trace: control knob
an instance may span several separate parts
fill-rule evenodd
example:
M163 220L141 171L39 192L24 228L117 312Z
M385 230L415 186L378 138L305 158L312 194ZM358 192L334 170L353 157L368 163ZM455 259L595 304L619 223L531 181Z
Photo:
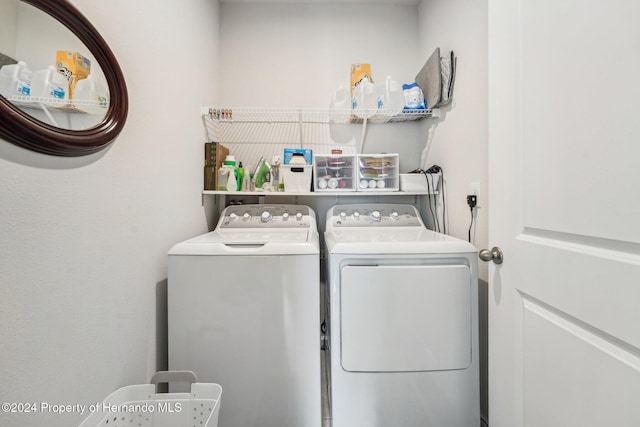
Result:
M399 218L399 213L396 211L392 211L390 214L390 218L394 220L398 220Z
M297 221L301 221L303 217L303 214L301 212L297 212L295 216Z
M286 212L282 214L282 219L283 221L287 221L289 218L289 214Z
M249 221L251 218L251 214L247 212L245 212L242 217L243 219L243 221Z
M260 218L261 220L261 222L268 222L272 219L272 215L271 212L267 211L263 211Z
M369 215L372 220L377 222L381 221L382 216L381 215L380 211L376 210L374 210Z

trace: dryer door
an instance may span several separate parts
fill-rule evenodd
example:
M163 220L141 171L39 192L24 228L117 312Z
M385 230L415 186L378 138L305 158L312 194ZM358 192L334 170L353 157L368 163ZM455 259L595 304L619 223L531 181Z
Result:
M342 268L340 284L341 301L341 364L345 371L389 372L467 369L471 363L472 328L471 309L471 271L467 265L347 265Z

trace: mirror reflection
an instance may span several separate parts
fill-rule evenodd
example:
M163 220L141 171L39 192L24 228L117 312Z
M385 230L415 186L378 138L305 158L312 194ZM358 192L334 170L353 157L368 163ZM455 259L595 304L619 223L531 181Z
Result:
M72 32L59 22L35 7L17 0L0 0L0 95L38 120L60 128L75 130L88 129L98 124L104 119L109 103L109 93L103 72L87 48Z

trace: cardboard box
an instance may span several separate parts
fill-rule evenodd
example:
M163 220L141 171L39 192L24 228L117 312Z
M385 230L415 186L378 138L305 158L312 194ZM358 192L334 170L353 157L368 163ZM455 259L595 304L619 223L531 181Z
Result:
M351 108L355 108L358 103L356 92L355 90L357 86L361 84L363 79L366 77L370 83L374 83L371 73L371 64L363 63L351 64L351 77L350 92ZM351 114L350 121L353 123L359 123L364 118L355 114ZM365 102L363 99L359 99L361 104L358 108L362 108L364 101L367 105L370 101ZM374 86L366 86L372 88ZM370 97L366 98L370 100ZM368 89L366 92L369 93Z
M371 73L371 64L362 63L358 64L351 64L351 98L353 99L355 87L361 82L364 77L367 77L370 83L374 83Z
M217 173L224 161L224 160L229 153L229 149L217 142L213 142L209 143L205 143L205 155L204 178L204 190L217 190Z
M69 97L73 99L73 94L76 82L79 80L87 78L91 70L91 61L79 53L70 51L57 51L56 58L56 70L68 80L69 84Z

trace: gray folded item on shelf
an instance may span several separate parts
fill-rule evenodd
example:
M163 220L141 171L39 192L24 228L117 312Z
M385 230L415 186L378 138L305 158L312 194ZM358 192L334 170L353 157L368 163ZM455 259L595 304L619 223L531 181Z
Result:
M452 50L441 58L440 53L440 48L436 48L423 67L418 73L415 80L423 92L427 108L431 109L446 105L450 103L452 99L457 63L457 58Z
M436 48L423 67L416 76L415 81L422 90L425 98L426 107L430 109L438 106L441 100L441 88L440 53L440 49Z
M455 77L455 71L457 58L455 56L453 50L447 55L442 56L440 60L441 78L441 100L438 106L448 105L451 102Z
M0 67L7 65L16 64L18 61L0 52Z
M451 100L453 96L453 91L455 80L457 65L457 55L456 57L453 51L451 51L451 73L449 87L449 95L448 93L449 100Z

